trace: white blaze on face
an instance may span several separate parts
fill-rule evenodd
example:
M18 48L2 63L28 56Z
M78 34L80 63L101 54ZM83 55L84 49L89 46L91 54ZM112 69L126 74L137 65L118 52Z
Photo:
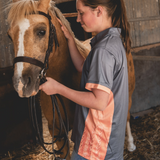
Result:
M24 37L25 33L28 29L30 27L30 23L28 19L26 19L22 20L19 24L19 41L18 39L19 43L17 57L20 56L24 56ZM17 65L17 72L20 77L21 77L23 69L23 62L18 62Z
M29 20L27 19L22 20L18 25L19 27L19 38L18 40L19 44L18 48L17 57L20 56L24 56L24 37L25 33L28 29L30 26ZM23 62L18 62L17 64L16 62L17 68L17 72L19 79L20 77L19 81L20 79L18 86L18 92L20 97L24 96L23 95L22 88L23 88L23 84L21 80L23 68Z

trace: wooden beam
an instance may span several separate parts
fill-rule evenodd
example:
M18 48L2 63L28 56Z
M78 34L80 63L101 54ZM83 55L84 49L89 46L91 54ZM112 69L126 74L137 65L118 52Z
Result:
M158 0L159 6L159 16L160 14L160 0Z
M133 22L144 21L156 20L160 20L160 16L153 16L149 17L144 17L134 18L128 19L129 22ZM159 1L160 3L160 0Z
M74 13L63 13L64 17L77 17L78 13L76 12Z
M152 48L159 47L160 45L160 43L155 43L157 44L147 44L149 45L139 47L131 48L131 52L138 52L142 50L150 50Z
M133 55L133 59L136 60L150 61L160 61L160 57L158 56L138 56L140 55L137 56Z
M67 2L74 1L76 0L55 0L53 1L57 4Z
M137 21L135 22L139 21L143 21L156 20L160 20L160 16L153 16L151 17L144 17L136 18L128 19L129 22L134 22ZM76 12L74 13L64 13L62 14L66 17L77 17L78 13ZM160 3L160 0L159 1Z

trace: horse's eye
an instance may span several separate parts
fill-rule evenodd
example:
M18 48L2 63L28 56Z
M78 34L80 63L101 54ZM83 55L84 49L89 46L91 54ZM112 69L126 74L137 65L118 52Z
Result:
M38 32L38 36L42 37L43 36L47 33L46 32L45 30L41 30Z

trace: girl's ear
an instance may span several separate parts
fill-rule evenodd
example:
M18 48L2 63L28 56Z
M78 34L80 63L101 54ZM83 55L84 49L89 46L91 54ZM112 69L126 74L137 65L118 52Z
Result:
M47 15L48 11L48 10L50 6L50 1L52 0L39 0L38 5L38 10L46 13Z
M102 15L103 10L102 6L99 6L95 9L97 9L97 16L100 17L98 16Z

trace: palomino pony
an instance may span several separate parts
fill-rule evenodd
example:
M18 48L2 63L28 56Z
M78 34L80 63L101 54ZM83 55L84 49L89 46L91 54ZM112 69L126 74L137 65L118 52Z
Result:
M10 9L8 16L8 20L10 24L10 28L8 33L12 40L14 46L15 58L20 57L20 59L26 58L25 62L16 59L16 63L14 65L14 69L13 84L15 89L18 93L20 97L28 97L36 95L39 91L39 82L40 84L39 74L42 70L40 66L45 60L45 56L48 49L48 45L50 42L50 24L49 20L45 15L49 13L51 17L51 23L53 24L54 28L52 43L53 46L52 51L49 56L47 70L47 76L53 78L63 84L71 88L78 90L80 85L80 81L81 75L75 68L73 64L70 56L68 47L66 39L61 29L60 23L57 21L57 16L68 29L75 39L75 41L80 52L86 58L89 52L86 46L87 42L83 44L75 38L73 33L68 22L59 10L55 7L53 2L50 0L13 0L9 7ZM54 126L54 135L58 135L60 126L57 114L55 114L55 125L53 126L53 120L52 103L50 97L43 92L40 92L40 101L41 107L46 118L48 122L48 126L51 136L52 134L52 130ZM131 105L131 96L134 89L134 69L133 62L131 54L127 55L129 72L129 77L130 101L129 108ZM74 112L75 108L75 104L71 101L63 97L62 98L66 107L68 118L69 116L69 129L72 129L73 125ZM37 66L27 61L32 57L32 61L38 60L40 64ZM62 139L56 142L58 149L63 145L64 139ZM60 156L62 157L67 154L67 144L62 150L64 154ZM61 104L59 104L60 109L63 119L65 119ZM131 138L131 146L133 146L133 138ZM70 155L68 155L66 160L70 160ZM129 126L129 120L126 125Z

